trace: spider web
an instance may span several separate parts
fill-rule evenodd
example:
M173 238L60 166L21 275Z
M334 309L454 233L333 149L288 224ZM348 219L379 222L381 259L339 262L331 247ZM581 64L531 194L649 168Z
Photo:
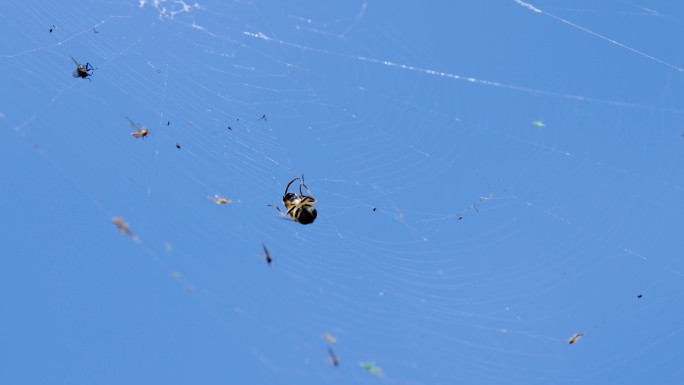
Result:
M4 103L0 106L4 151L5 271L10 319L6 330L3 383L183 383L395 383L399 384L518 383L666 383L684 374L675 359L681 339L684 267L676 255L683 245L676 223L684 210L681 201L682 137L682 7L618 2L574 2L558 7L550 2L444 3L426 7L416 4L231 2L142 1L138 3L80 2L36 7L29 3L8 4L1 14ZM279 205L287 183L302 174L317 201L318 219L307 227L288 220L266 205ZM72 78L71 56L96 68L88 80ZM119 235L110 220L120 216L134 234ZM129 136L139 126L150 130L144 139ZM585 334L575 345L567 342L575 332ZM333 367L327 348L332 348L340 364ZM264 247L274 259L270 266L265 262ZM38 360L45 371L30 370Z

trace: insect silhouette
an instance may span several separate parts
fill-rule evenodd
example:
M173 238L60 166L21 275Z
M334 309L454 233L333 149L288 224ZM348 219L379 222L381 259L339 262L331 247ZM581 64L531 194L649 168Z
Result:
M328 347L328 351L330 358L331 363L335 366L339 366L339 360L332 348Z
M276 205L268 205L274 207L282 214L286 216L290 216L292 220L301 224L308 224L313 223L317 216L317 211L314 205L316 199L311 195L311 191L305 183L303 174L301 180L299 177L295 178L289 182L282 198L283 203L287 211L285 213ZM293 192L289 192L290 187L294 181L300 181L299 194ZM303 186L307 191L308 195L305 195L302 190Z
M86 65L80 64L73 56L69 56L76 65L76 68L72 74L73 78L79 78L87 79L90 81L89 77L93 74L92 73L95 69L88 63L84 64Z
M262 245L264 252L264 257L266 261L269 266L272 264L273 260L272 256L271 255L268 250L264 244L262 244Z

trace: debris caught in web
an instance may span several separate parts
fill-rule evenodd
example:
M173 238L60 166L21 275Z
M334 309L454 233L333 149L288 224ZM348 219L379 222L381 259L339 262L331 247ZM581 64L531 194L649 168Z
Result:
M113 217L112 221L120 232L136 240L138 239L137 237L130 228L128 224L120 217Z
M212 197L208 197L209 199L210 200L219 205L231 203L232 201L231 199L223 197L219 195L215 195Z
M569 344L573 344L579 341L580 338L583 337L584 334L582 333L574 333L573 336L568 339Z
M364 361L366 362L361 362L359 363L360 367L361 367L368 372L379 377L383 377L384 376L384 372L382 368L376 365L374 362L370 361Z
M328 342L332 344L336 344L338 339L331 334L326 332L322 336L323 340L324 339Z

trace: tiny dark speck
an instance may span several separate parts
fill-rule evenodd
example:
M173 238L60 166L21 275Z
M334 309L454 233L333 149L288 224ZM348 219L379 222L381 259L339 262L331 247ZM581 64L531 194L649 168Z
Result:
M638 294L637 298L639 298L639 299L643 297L643 295L642 294Z
M377 208L374 207L373 210L374 212L377 211Z
M171 125L170 124L170 121L167 121L167 126Z
M181 147L179 143L176 143L175 147L178 149L182 148Z

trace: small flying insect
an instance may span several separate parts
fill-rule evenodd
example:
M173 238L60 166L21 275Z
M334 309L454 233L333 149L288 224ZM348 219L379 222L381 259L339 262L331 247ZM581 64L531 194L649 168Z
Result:
M573 336L568 339L569 344L573 344L577 342L584 334L582 333L574 333Z
M119 217L113 217L112 221L120 232L134 239L135 240L137 240L137 237L130 228L128 224L124 222L123 218Z
M264 252L264 257L266 261L269 266L272 264L273 260L273 259L268 250L264 244L262 244L262 245Z
M137 138L143 138L143 139L149 134L149 130L148 130L144 128L142 129L136 129L138 130L132 133L131 132L131 136Z
M55 25L51 25L53 26L49 28L49 33L52 33L56 28L56 26Z
M266 120L268 120L266 115L264 113L259 119L260 120L268 121Z
M126 117L130 124L136 131L132 133L131 134L132 137L137 138L142 138L144 139L149 134L149 130L145 127L136 123L130 119L131 118Z
M77 66L72 75L75 78L79 78L88 79L90 82L89 76L92 76L92 71L96 70L88 63L84 64L86 65L80 64L73 56L69 56L76 65Z
M95 28L97 27L93 27L92 30L94 34L98 34L100 32Z
M339 360L332 348L328 347L328 351L330 358L332 364L337 367L338 365L339 367Z
M295 178L289 182L282 198L283 203L287 211L285 213L276 205L268 205L274 207L283 215L291 217L293 221L306 225L307 224L313 223L317 216L317 211L313 203L317 200L311 195L311 191L305 183L303 174L301 180L299 177ZM298 180L300 183L299 190L299 194L288 191L293 182ZM307 191L308 195L305 195L302 190L302 185Z
M176 143L175 146L177 149L181 149L181 145L178 143Z

